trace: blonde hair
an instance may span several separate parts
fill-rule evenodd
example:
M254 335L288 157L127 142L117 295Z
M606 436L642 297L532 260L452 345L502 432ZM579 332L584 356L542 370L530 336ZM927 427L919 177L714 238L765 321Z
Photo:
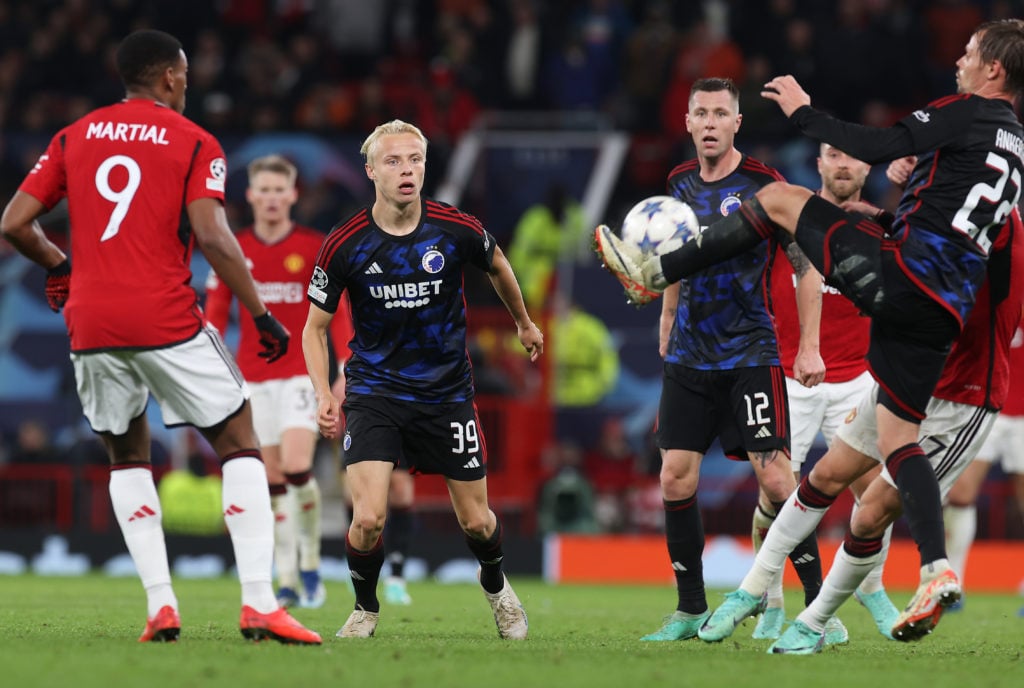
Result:
M297 169L295 165L281 155L272 154L253 159L249 164L247 168L248 178L251 186L256 175L261 172L270 172L285 175L291 184L295 184L297 177Z
M380 138L387 135L404 134L413 134L422 142L425 151L428 143L427 139L419 128L414 125L398 119L395 119L388 122L378 125L368 137L364 141L360 149L360 152L366 162L370 162L376 150Z

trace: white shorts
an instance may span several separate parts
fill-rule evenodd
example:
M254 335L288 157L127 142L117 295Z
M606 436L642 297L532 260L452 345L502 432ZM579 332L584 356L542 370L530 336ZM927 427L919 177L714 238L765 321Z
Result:
M996 419L987 440L978 454L978 458L1000 464L1004 472L1008 474L1024 474L1024 416L1008 416L1000 414Z
M979 453L996 419L997 412L971 405L937 399L932 397L926 409L927 415L920 427L919 442L935 472L943 500L958 477ZM853 416L838 429L837 436L854 449L865 455L883 463L882 477L894 487L896 485L884 465L877 446L877 426L876 409L878 388L876 383L868 394L863 397Z
M171 347L146 350L130 350L71 354L78 394L87 420L94 431L121 435L127 432L130 421L143 414L150 394L158 403L164 423L169 427L188 424L201 428L213 427L238 411L249 396L248 386L216 330L207 326L191 340Z
M799 472L815 439L820 431L824 437L827 445L831 444L837 430L849 414L873 385L873 377L866 371L857 377L847 381L836 383L822 383L809 388L786 376L787 393L789 401L791 436L791 459L793 471Z
M280 445L282 433L287 429L296 428L307 429L315 433L319 430L316 419L317 407L314 389L310 378L304 375L294 377L251 383L251 403L255 428L261 446Z

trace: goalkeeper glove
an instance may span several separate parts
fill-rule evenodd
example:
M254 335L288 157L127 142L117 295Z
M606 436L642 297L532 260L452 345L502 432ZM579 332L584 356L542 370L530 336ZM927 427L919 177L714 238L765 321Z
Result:
M283 356L287 352L290 334L286 328L272 316L269 310L264 314L253 319L260 337L260 342L264 350L257 355L266 359L268 363L275 361Z

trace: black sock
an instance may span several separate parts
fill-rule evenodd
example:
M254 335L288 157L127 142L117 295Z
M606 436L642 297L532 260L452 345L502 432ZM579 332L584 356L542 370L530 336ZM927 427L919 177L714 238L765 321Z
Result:
M384 536L386 541L387 559L390 565L390 576L403 577L404 562L406 558L411 539L413 524L413 515L410 508L390 508Z
M480 581L481 585L488 593L495 594L501 591L504 586L504 576L502 570L503 551L502 546L502 526L498 519L494 532L486 541L476 540L467 534L465 538L469 549L481 564Z
M677 610L691 614L700 614L707 611L707 606L703 576L702 557L705 541L702 522L696 495L690 498L682 500L664 501L665 515L665 529L668 552L676 580L678 599Z
M369 551L360 551L354 548L346 534L346 554L356 599L355 604L366 611L378 613L380 608L376 592L377 585L384 558L383 541L380 537Z
M682 247L661 256L662 273L670 285L698 271L738 255L756 246L762 241L775 235L778 228L768 217L756 195L742 204L739 210L712 224L693 240L686 242Z
M896 485L902 500L904 512L911 534L917 545L922 566L946 557L944 526L942 515L941 495L934 471L919 444L915 442L902 446L891 453L886 460L886 466Z
M820 591L822 583L822 569L815 531L813 531L796 546L788 556L794 567L803 586L805 597L805 606L809 605L816 597ZM786 501L772 502L778 514L782 509Z

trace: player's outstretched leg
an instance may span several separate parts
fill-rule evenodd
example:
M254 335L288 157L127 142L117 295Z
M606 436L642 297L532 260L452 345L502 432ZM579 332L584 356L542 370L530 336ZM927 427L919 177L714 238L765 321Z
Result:
M959 581L954 571L949 567L937 573L922 572L922 580L915 594L893 625L891 632L894 639L902 641L910 641L917 640L930 633L938 623L944 610L958 601L962 593Z
M767 602L766 594L757 597L741 589L725 594L726 599L724 603L716 609L698 631L698 637L708 642L717 642L729 637L735 629L745 618L755 616L765 610Z
M604 266L618 279L625 289L627 300L634 305L644 305L656 299L664 290L666 284L654 285L657 276L649 274L648 265L653 268L658 261L646 262L638 249L623 241L606 225L600 225L595 230L594 247Z
M665 641L684 640L696 637L699 629L710 616L710 611L706 611L700 614L689 614L678 610L666 618L661 628L654 632L640 638L641 641Z
M279 608L274 612L266 614L261 613L246 604L242 608L240 616L240 629L243 636L247 639L258 642L269 638L285 644L318 645L322 643L321 635L306 628L292 617L288 613L284 608Z

